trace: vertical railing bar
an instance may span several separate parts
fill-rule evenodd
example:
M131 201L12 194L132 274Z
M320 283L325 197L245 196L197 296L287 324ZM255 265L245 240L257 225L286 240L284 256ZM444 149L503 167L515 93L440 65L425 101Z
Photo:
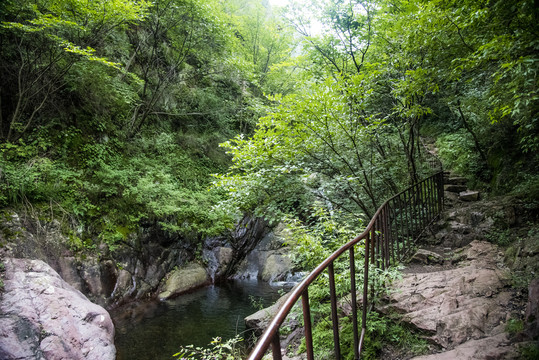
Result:
M394 240L394 236L393 231L394 227L392 225L393 217L393 213L394 205L393 207L394 200L392 200L388 202L388 228L390 247L390 259L393 264L395 263L395 255Z
M420 219L419 224L415 237L420 233L423 226L425 222L424 206L423 183L424 182L420 182L418 186L419 186L419 205Z
M386 254L386 269L388 269L390 265L390 234L388 220L389 222L389 203L386 203L386 205L384 211L383 221L384 227L384 238Z
M427 180L426 178L425 191L427 215L427 219L426 224L428 225L432 216L431 215L430 196L430 178L428 178Z
M419 199L419 215L420 213L419 220L419 225L416 233L414 237L416 237L423 227L424 223L424 206L423 201L424 203L423 188L423 182L419 182L418 187L419 187L418 191Z
M427 180L426 193L427 191L426 197L427 195L428 213L427 211L428 215L427 224L431 222L430 221L432 218L432 207L431 188L431 178L428 178Z
M427 209L425 206L425 181L421 181L419 187L419 195L421 198L421 208L420 206L422 216L421 217L422 220L418 230L417 231L417 236L419 235L427 222Z
M410 190L410 198L414 199L413 200L413 204L410 208L410 224L412 228L412 232L410 234L410 238L413 238L416 231L415 226L416 225L413 220L415 218L413 217L418 218L417 213L417 183L413 188L413 190Z
M375 256L375 250L376 234L375 225L374 223L370 233L371 253L371 263L374 268L374 266L378 267L378 261L375 262L376 257ZM371 299L374 299L375 283L376 280L375 277L372 277L371 286Z
M407 245L410 235L410 223L408 219L409 217L409 211L410 205L409 207L407 203L409 200L408 193L408 189L404 192L404 196L405 202L404 201L405 209L405 214L406 234L405 240L403 243L403 253L405 254L407 251Z
M378 256L380 265L376 266L379 267L383 270L385 269L385 255L384 257L385 251L384 243L383 226L383 215L384 209L382 209L376 223L377 225L377 234L379 247Z
M375 253L376 267L379 268L380 266L380 247L379 218L377 218L374 223L373 225L374 237L374 241L373 241L375 245L374 249Z
M363 286L362 317L362 324L361 326L362 330L358 348L358 359L360 357L366 328L366 324L368 304L368 293L369 271L369 252L371 240L371 232L367 232L365 240L365 254L364 269Z
M395 231L396 226L394 226L394 222L396 217L394 210L395 210L395 199L392 200L392 201L388 203L389 208L388 217L389 215L388 222L388 230L390 234L391 258L393 264L395 264L395 240L396 236Z
M352 315L353 329L354 353L355 359L359 359L359 337L358 330L357 307L356 280L355 261L354 248L353 246L349 249L350 257L350 266L351 288Z
M281 348L280 343L279 331L277 331L274 335L271 342L272 352L273 356L273 360L282 360Z
M330 290L331 315L332 319L333 333L334 342L335 358L339 360L341 359L340 352L339 327L337 308L337 303L335 283L334 266L332 261L328 266L328 270Z
M431 182L432 178L430 176L427 180L426 188L427 194L427 201L428 209L427 213L428 215L427 224L431 222L430 221L433 217L432 210L433 212L431 193Z
M398 205L399 198L397 196L394 200L393 205L393 209L392 226L394 239L393 243L395 254L395 259L398 261L400 257L399 254L399 226L400 228Z
M307 360L314 360L313 346L312 329L310 306L309 300L308 287L302 292L302 304L304 323L304 331L306 344Z
M403 217L404 209L402 197L404 194L398 196L399 207L400 227L400 232L399 239L402 244L404 243L404 240L400 240L401 238L404 239L405 229L405 224L403 220L404 216ZM404 251L402 246L399 246L399 259L401 259L405 256L403 256Z
M431 216L431 220L435 218L437 214L436 200L435 195L436 184L435 181L435 176L431 177L431 182L430 191L432 215Z
M384 207L381 212L380 214L379 223L379 238L381 246L381 254L380 252L382 266L382 270L385 270L387 267L386 263L387 259L387 244L386 240L385 221L385 217L386 207Z

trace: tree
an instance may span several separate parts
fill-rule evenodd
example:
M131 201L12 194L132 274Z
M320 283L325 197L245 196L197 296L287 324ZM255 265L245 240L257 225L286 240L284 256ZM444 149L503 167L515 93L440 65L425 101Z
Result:
M233 156L234 165L228 176L221 177L219 184L229 190L232 196L230 204L246 211L254 207L258 215L265 215L274 220L291 213L304 218L308 215L313 199L317 199L330 209L339 209L349 214L370 217L388 194L395 192L408 181L402 170L403 159L388 149L396 146L397 139L391 125L374 115L357 116L357 111L350 111L349 96L355 96L356 104L367 102L368 92L361 84L368 79L363 75L353 77L355 87L348 87L346 83L335 83L331 78L318 85L311 85L308 93L274 98L280 105L274 112L260 119L255 133L249 140L241 136L223 144ZM357 98L359 92L363 94L362 99Z
M97 55L97 48L102 46L106 38L119 29L123 29L130 23L143 19L149 6L147 1L95 1L83 3L68 0L40 1L33 4L21 1L11 1L4 5L1 40L4 45L1 58L3 79L0 91L1 103L0 114L0 137L6 141L14 141L38 124L46 121L46 110L54 111L54 99L66 86L66 76L75 64L82 62L96 62L105 66L118 69L120 65Z

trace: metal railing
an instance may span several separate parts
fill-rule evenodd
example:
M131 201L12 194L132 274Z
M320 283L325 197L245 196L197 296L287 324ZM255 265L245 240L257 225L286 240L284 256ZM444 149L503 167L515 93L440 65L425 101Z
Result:
M443 172L438 172L401 192L388 200L379 208L362 234L340 248L313 270L291 293L260 338L248 359L253 360L260 360L271 346L274 360L282 359L279 333L279 329L297 301L301 298L306 346L307 359L314 360L311 315L308 287L327 269L329 278L331 313L333 331L335 359L341 359L339 325L337 309L337 298L335 286L334 261L347 252L349 253L350 267L352 316L355 359L359 359L364 341L369 303L374 298L374 277L369 278L369 268L375 267L385 269L401 260L406 256L416 240L432 221L437 218L443 209ZM355 261L355 245L363 245L364 261L361 312L361 333L359 332Z

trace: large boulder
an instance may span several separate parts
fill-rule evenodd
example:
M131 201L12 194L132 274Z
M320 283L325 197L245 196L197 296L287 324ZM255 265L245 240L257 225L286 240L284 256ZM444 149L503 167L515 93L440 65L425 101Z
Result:
M266 259L263 266L262 272L260 277L263 281L270 282L277 281L281 281L286 279L286 275L293 269L293 264L291 260L287 255L275 254L270 254Z
M162 290L157 297L161 300L165 300L177 296L181 294L209 284L210 280L205 268L196 263L191 263L184 267L175 270L170 274L165 283Z
M7 258L3 260L5 265L5 291L0 302L0 358L8 360L13 359L92 359L99 360L114 359L116 352L114 344L114 327L108 312L100 306L92 303L80 292L64 281L49 265L39 260Z

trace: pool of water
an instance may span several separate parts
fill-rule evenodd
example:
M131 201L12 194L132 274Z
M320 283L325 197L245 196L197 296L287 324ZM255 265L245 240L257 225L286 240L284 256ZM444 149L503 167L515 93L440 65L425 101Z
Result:
M279 298L279 287L271 286L266 283L255 281L244 281L237 280L207 287L171 300L162 302L156 301L132 304L111 311L111 315L115 324L116 333L115 342L117 350L117 360L160 360L171 359L173 354L177 352L180 346L192 344L196 346L207 346L214 337L231 338L245 331L244 318L258 310L258 306L269 306Z

